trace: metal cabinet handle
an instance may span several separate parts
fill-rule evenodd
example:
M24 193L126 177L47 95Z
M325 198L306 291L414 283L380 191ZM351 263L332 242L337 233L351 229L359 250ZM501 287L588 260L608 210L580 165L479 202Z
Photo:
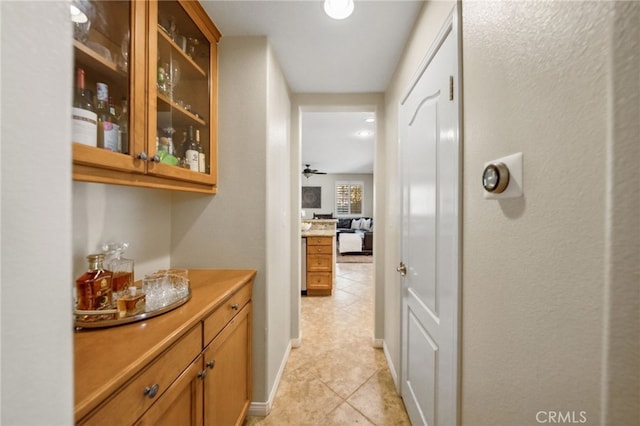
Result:
M236 303L234 304L232 304L231 307L232 310L237 310L239 309L239 305Z
M210 369L213 369L215 366L215 360L211 360L206 363L206 367Z
M207 371L206 370L202 370L202 371L198 373L197 377L202 380L204 380L205 379L207 375Z
M156 162L158 163L160 162L160 158L157 154L152 157L151 157L150 161L152 162Z
M151 399L155 397L156 396L159 389L159 385L157 384L153 384L153 385L149 387L150 386L146 387L143 391L143 394L147 396Z
M141 160L146 161L148 158L147 154L144 152L142 152L138 154L137 158Z

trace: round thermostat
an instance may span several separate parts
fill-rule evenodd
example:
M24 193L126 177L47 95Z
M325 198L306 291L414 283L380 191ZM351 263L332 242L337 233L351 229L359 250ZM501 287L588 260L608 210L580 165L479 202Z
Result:
M494 164L490 164L485 167L482 177L482 183L485 190L491 193L502 193L507 188L509 181L509 171L505 164L501 163L496 163Z

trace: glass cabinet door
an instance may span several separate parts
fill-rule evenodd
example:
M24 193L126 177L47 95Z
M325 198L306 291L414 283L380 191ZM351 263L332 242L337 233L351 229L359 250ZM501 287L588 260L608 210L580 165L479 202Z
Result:
M168 176L178 179L211 184L215 184L216 170L212 166L215 155L215 128L212 124L216 116L214 97L215 82L212 78L212 69L215 65L217 36L200 15L201 7L197 2L162 1L151 5L150 42L149 84L150 102L148 131L151 158L147 170L150 174Z
M143 100L134 94L132 88L135 66L132 62L134 58L135 39L141 37L141 29L132 33L132 22L140 2L72 0L70 4L70 15L73 28L73 39L75 74L74 78L72 116L72 134L74 162L81 164L101 165L109 168L144 171L144 163L132 161L132 155L136 150L133 135L144 128L136 129L134 117L139 116L139 103Z

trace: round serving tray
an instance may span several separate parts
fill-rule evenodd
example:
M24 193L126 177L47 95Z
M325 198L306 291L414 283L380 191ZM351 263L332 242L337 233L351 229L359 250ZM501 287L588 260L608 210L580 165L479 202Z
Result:
M91 321L74 320L74 324L77 330L88 328L102 328L116 326L140 321L152 318L154 317L168 312L179 307L189 301L191 297L191 289L189 288L187 295L171 304L153 311L147 311L139 314L121 318Z

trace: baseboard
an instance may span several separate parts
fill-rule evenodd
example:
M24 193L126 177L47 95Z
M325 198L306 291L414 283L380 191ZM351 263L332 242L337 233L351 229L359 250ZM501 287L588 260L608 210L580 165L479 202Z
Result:
M267 402L251 402L247 414L249 416L266 417L271 411L275 397L287 363L293 343L293 341L290 341L286 350L277 375L271 390Z
M291 339L291 347L294 348L299 348L302 344L302 339L300 336L299 338Z
M383 348L384 343L384 339L380 339L372 338L372 345L373 347L378 349Z
M385 342L383 340L383 350L387 363L388 367L394 383L396 390L397 391L400 396L401 394L401 389L399 381L397 372L396 371L387 347Z

